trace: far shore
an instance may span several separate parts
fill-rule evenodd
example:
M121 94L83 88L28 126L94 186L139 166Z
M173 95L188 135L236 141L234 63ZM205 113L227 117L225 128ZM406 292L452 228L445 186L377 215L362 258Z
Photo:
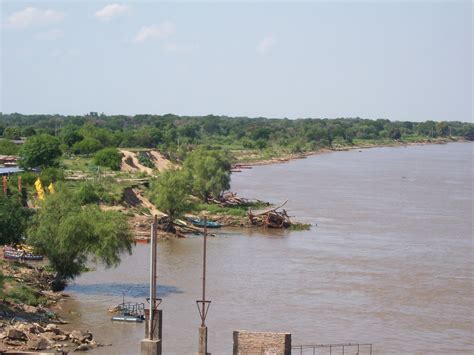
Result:
M371 143L348 146L338 146L331 149L327 148L322 148L317 150L294 154L286 154L282 156L268 159L258 159L249 161L243 160L233 164L233 169L238 169L248 167L268 165L287 163L287 162L298 159L304 159L311 156L341 151L348 151L360 149L365 149L387 147L417 146L439 144L445 144L459 142L471 142L462 137L451 137L449 138L435 138L429 141L420 141L412 142L394 141L390 143Z

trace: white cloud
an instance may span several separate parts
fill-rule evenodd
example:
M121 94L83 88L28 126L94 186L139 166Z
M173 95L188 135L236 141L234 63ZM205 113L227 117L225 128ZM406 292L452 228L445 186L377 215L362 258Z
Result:
M144 26L138 31L134 37L133 41L137 43L142 43L149 39L159 39L163 38L168 37L175 33L176 29L174 24L170 22L165 22L161 24L155 24L148 26Z
M63 37L63 31L59 29L55 28L44 32L35 33L34 38L38 40L53 41L59 39Z
M12 13L7 19L5 23L6 27L18 29L22 29L34 26L41 26L53 24L57 23L62 21L65 15L61 12L49 9L40 9L33 7L28 7L22 10Z
M125 13L129 11L129 6L115 3L114 4L110 4L105 6L105 7L98 11L94 13L94 16L98 19L104 21L110 21L112 18Z
M190 53L197 49L197 46L193 44L175 43L167 43L162 47L162 51L165 53L169 54L173 54Z
M263 54L267 53L270 49L276 45L277 41L277 40L275 37L271 36L266 36L259 42L256 48L257 52L261 54Z

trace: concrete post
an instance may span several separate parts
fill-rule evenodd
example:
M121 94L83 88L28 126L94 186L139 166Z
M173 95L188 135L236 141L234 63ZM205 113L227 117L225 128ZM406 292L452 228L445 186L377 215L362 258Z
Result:
M207 328L206 326L204 326L199 327L199 342L198 353L195 355L211 355L211 354L207 352Z
M143 339L141 342L141 350L140 354L143 355L160 355L162 354L161 347L161 341L157 340Z

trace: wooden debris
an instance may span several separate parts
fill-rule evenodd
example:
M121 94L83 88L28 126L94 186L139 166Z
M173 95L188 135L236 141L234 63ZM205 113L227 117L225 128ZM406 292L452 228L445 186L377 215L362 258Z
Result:
M278 206L256 214L255 215L249 207L248 213L248 217L250 225L255 226L260 226L272 228L289 228L292 223L285 209L278 211L280 209L288 202L286 200L284 203Z

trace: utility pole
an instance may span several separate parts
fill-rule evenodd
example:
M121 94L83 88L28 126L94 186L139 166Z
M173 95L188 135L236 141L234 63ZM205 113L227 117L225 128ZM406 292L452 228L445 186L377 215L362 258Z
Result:
M207 238L207 215L204 219L204 226L203 249L203 265L202 288L202 299L196 301L201 320L201 324L199 328L199 344L198 351L197 355L211 355L207 351L207 327L205 323L207 315L211 301L206 299L206 278Z
M150 307L146 321L145 333L146 338L141 341L141 355L162 355L162 311L157 309L162 300L157 298L156 292L157 292L157 233L157 217L155 214L154 220L151 226L150 255L150 295L149 299Z

